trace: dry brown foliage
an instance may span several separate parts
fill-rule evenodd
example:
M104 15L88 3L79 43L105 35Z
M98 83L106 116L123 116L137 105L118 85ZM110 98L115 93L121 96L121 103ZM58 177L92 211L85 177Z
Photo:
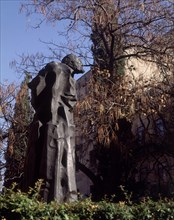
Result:
M174 18L173 15L174 5L173 1L167 0L128 0L130 1L124 0L85 0L81 1L77 0L72 1L52 0L47 1L43 0L35 0L28 2L23 2L21 9L28 16L32 16L32 14L39 14L40 16L35 28L39 28L44 22L52 23L54 28L56 27L58 35L64 37L55 42L50 39L46 42L51 52L50 59L60 59L65 54L72 52L84 58L85 65L89 65L93 64L93 59L96 64L109 70L111 74L117 73L118 64L117 62L127 57L132 57L132 56L147 59L157 63L162 66L169 66L169 57L172 64L173 61L173 56L171 52L174 48L173 27ZM44 55L39 55L37 54L35 58L31 56L22 56L22 60L21 65L16 64L23 69L29 68L33 66L37 67L36 63L41 64L37 61L45 62ZM92 46L92 54L91 51L91 44Z
M95 67L92 71L92 76L87 83L88 91L84 99L77 103L75 114L76 114L77 126L79 126L81 131L83 131L83 135L89 136L92 132L97 132L97 140L104 145L109 146L111 141L117 140L117 133L119 130L118 120L124 118L125 118L132 123L138 117L142 122L142 127L145 117L155 121L158 117L168 121L168 130L173 109L172 97L173 91L173 80L170 75L162 75L159 70L158 74L153 75L148 78L142 76L134 77L131 67L128 71L130 73L123 76L118 76L114 82L110 79L110 75L108 70L101 71Z
M0 141L2 142L8 135L8 131L10 124L13 119L13 108L16 91L15 85L13 84L8 84L6 81L4 84L0 84Z
M30 121L31 115L28 92L27 79L25 81L21 83L20 89L18 90L15 98L15 102L13 110L12 119L13 119L10 124L10 128L8 129L8 133L7 150L5 155L6 161L5 183L5 186L10 186L13 181L19 181L21 176L23 172L24 164L24 160L28 142L28 126Z

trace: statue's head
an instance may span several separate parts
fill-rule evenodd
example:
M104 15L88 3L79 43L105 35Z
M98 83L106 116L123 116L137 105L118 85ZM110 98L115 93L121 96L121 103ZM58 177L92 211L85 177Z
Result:
M73 54L70 54L66 56L62 59L62 63L64 63L70 67L74 70L74 73L84 73L82 61L81 62L80 58Z

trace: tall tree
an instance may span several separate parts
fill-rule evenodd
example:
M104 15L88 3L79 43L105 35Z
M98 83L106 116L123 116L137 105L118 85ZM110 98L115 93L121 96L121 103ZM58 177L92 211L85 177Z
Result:
M51 0L47 1L43 0L34 0L29 3L23 3L22 9L29 15L36 13L41 14L41 19L37 25L37 29L44 21L54 23L59 35L65 36L64 41L60 43L48 41L49 47L52 52L51 59L61 57L62 53L67 53L67 51L72 51L85 58L87 65L92 63L94 55L95 63L110 70L111 74L116 70L115 66L118 60L133 56L149 60L154 62L158 62L158 65L167 66L166 57L173 59L170 51L173 49L173 33L172 35L174 20L173 14L174 4L171 0L122 0L124 1L116 0L88 0L80 1L76 0L72 1ZM37 60L32 57L23 57L23 64L31 65L30 60L34 66ZM37 58L41 61L41 56L37 54ZM65 26L64 30L62 30L62 24ZM91 51L91 45L93 53L93 57Z
M7 83L9 82L5 82L0 84L0 190L2 190L2 186L4 181L5 163L5 158L4 158L7 146L7 141L9 132L8 132L13 119L12 114L13 116L13 106L15 98L16 90L16 88L14 84L13 83L9 84Z
M13 181L14 183L15 181L19 183L23 172L24 164L24 160L27 146L28 138L28 127L31 117L31 109L29 101L29 95L28 88L27 84L30 78L30 77L27 73L26 76L24 80L21 84L20 88L15 98L14 114L12 115L13 120L11 121L11 125L8 130L8 131L7 151L5 155L6 163L5 182L4 186L9 187Z
M113 82L109 79L109 71L93 68L91 76L86 83L87 88L86 91L88 91L84 99L80 100L76 107L75 116L78 129L78 134L83 142L78 153L83 163L82 154L91 144L92 138L94 148L92 154L95 155L95 161L99 169L94 174L99 177L99 180L93 182L95 187L94 193L98 196L105 194L115 194L118 190L118 185L125 185L133 190L137 190L136 187L140 187L136 182L137 175L141 176L142 169L146 170L145 176L149 178L143 178L144 183L148 189L150 189L149 176L153 176L161 166L168 185L174 186L173 166L174 162L173 140L173 109L174 105L173 100L173 75L168 72L168 75L163 75L158 68L148 73L152 75L144 75L143 68L138 70L135 68L143 61L135 59L137 66L131 65L127 67L125 76L119 79L119 81ZM152 167L154 165L154 169L149 170L148 165L143 163L148 160ZM145 69L152 64L143 62L143 65ZM145 188L141 185L141 193L146 192ZM90 161L86 166L91 169ZM162 181L158 175L157 181ZM161 186L160 193L164 192ZM157 189L155 197L159 193ZM151 162L149 159L151 156Z
M103 0L104 1L96 1L96 5L94 8L92 26L92 30L91 39L93 44L92 49L93 56L95 64L96 65L101 69L105 69L109 70L110 73L113 77L113 75L117 75L121 73L120 69L122 63L122 69L124 68L123 63L121 58L121 62L117 61L118 56L122 56L123 55L123 51L122 36L121 32L115 32L118 28L119 24L119 16L116 14L114 1L112 0L107 1L107 2Z

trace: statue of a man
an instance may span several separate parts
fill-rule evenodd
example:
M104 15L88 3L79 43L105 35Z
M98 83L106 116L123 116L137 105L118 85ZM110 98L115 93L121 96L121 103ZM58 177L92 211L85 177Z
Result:
M43 190L43 197L46 202L53 200L60 202L76 200L77 196L76 190L75 169L75 129L73 119L73 108L76 102L76 96L75 81L73 77L75 73L82 73L84 72L81 60L73 54L71 54L64 57L61 63L55 62L48 63L28 85L31 90L32 96L31 102L35 111L35 115L31 127L31 136L29 139L29 145L26 160L24 175L24 190L31 186L39 179L43 179L44 183Z

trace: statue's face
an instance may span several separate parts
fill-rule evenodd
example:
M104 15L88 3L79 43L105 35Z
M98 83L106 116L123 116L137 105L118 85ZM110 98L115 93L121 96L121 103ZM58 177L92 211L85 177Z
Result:
M67 56L63 58L62 62L64 63L70 67L74 70L74 73L84 73L82 61L76 56L72 54L71 54L67 55Z
M81 58L76 57L75 62L74 60L75 66L74 64L75 67L74 72L77 73L84 73L83 65L81 60L79 59Z

